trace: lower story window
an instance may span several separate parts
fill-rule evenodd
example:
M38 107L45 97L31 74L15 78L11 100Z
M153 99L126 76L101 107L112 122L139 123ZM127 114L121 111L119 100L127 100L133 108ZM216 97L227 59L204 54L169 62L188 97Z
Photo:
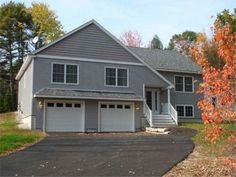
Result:
M193 117L193 106L185 106L185 113L186 117Z
M194 117L194 109L193 105L177 105L176 108L177 112L179 117Z

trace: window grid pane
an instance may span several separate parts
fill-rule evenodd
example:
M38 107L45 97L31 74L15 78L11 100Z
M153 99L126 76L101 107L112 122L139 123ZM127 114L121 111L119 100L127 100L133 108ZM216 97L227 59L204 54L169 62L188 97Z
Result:
M118 77L118 84L117 82L118 86L127 86L127 69L117 69L118 75L117 73Z
M178 116L182 116L183 118L184 114L184 106L176 106L177 111L178 115Z
M75 83L76 85L77 81L78 76L77 76L78 74L77 69L77 65L66 65L66 83Z
M115 86L116 84L116 69L114 68L106 68L106 85L111 85Z
M64 64L53 64L53 82L55 82L64 83Z
M193 84L192 77L185 77L185 91L188 92L192 92L193 90Z
M193 107L191 106L187 106L186 105L185 110L186 117L192 117L193 115Z
M181 76L175 76L175 90L178 91L183 91L183 77Z

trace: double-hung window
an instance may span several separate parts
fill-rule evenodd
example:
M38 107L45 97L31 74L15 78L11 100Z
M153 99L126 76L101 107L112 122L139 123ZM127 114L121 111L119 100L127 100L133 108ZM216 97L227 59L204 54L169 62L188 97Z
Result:
M128 69L124 68L120 68L106 67L105 70L105 85L108 86L113 86L124 87L128 87Z
M52 83L56 83L73 84L78 84L78 65L68 64L63 64L53 63L52 66Z
M175 76L175 91L180 92L190 92L192 93L194 89L193 86L193 77L189 76Z
M176 105L176 109L179 117L194 117L194 109L193 105Z

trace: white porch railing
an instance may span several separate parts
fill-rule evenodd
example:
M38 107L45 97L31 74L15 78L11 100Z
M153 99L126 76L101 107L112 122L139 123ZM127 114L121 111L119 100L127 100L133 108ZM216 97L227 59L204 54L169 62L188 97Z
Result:
M148 122L151 128L153 126L152 123L152 111L151 110L145 102L144 105L144 113Z
M175 122L176 125L178 125L178 117L177 112L173 106L169 103L168 106L169 110L168 108L169 114Z

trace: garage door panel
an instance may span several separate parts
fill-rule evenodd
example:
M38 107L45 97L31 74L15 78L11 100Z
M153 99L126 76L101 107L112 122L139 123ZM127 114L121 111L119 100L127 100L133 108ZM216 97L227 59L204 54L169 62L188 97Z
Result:
M60 107L57 107L57 104L55 102L53 107L47 107L46 114L46 131L51 132L74 132L83 131L84 123L83 116L83 111L82 107L75 107L76 105L71 103L63 103L63 107L61 107L61 102L60 104L58 104ZM76 102L77 106L79 105Z
M107 106L101 105L100 112L100 118L101 128L100 126L101 131L107 132L110 131L134 131L133 124L134 124L133 111L133 105L131 104L118 103L114 104L110 103L106 103Z

